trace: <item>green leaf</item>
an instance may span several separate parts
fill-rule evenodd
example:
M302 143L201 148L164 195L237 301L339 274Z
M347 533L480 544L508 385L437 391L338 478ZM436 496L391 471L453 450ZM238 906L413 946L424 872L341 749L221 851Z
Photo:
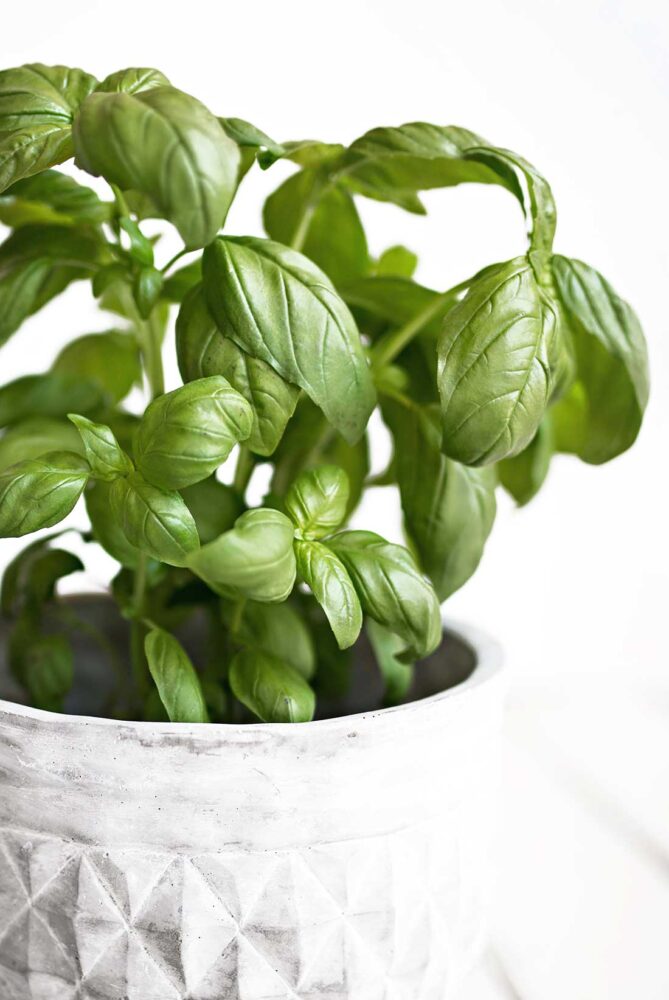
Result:
M203 261L205 292L209 307L221 331L234 340L248 353L267 362L285 379L303 388L345 439L354 444L362 435L375 403L374 387L357 329L351 315L325 275L305 257L277 243L252 237L218 238L205 251Z
M233 118L218 118L226 134L239 146L254 150L264 150L278 158L284 155L284 147L277 143L265 133L250 123L242 119L231 117Z
M85 505L95 539L110 556L125 567L136 568L142 555L141 550L129 542L122 528L112 510L111 501L112 483L99 480L90 484L84 493Z
M447 313L439 346L438 382L442 408L443 450L449 457L468 465L489 464L522 451L535 435L551 396L553 385L552 361L557 347L556 307L538 283L529 259L521 257L488 269L473 281L464 299Z
M272 654L296 669L305 679L310 679L315 671L316 656L314 644L310 632L301 616L289 602L270 604L253 601L245 601L240 624L234 635L235 640L244 645Z
M406 532L421 567L430 578L440 601L444 601L470 578L478 566L494 521L496 510L495 492L496 475L493 467L471 468L447 458L441 451L438 407L405 406L392 400L383 403L383 414L392 432L395 444L394 471L400 492Z
M44 594L46 586L46 595L49 599L53 594L54 585L60 577L82 570L83 566L78 558L71 553L60 550L51 550L49 544L65 532L60 531L37 539L19 551L4 569L0 594L0 608L4 616L10 617L19 613L21 605L26 603L37 587L38 596ZM60 553L52 563L50 555L52 551Z
M112 73L108 76L96 87L96 91L112 93L123 92L132 94L160 87L170 86L169 81L160 71L150 68L129 68Z
M32 700L36 707L48 711L62 711L62 700L71 689L74 679L74 661L72 649L69 640L61 634L45 635L36 634L32 631L25 631L19 644L15 642L11 645L13 657L19 660L18 667L24 684L30 693Z
M201 257L177 270L164 279L163 294L168 301L181 304L189 291L202 283L202 272Z
M424 658L436 649L441 641L442 632L439 604L434 590L420 572L409 552L401 546L391 544L375 533L364 531L346 531L328 541L328 545L345 566L353 583L365 614L401 637L405 645L398 657L405 663Z
M100 406L103 400L97 385L74 374L52 372L39 375L30 375L21 377L0 387L0 427L19 423L34 417L65 417L74 407L77 411L85 413L93 411Z
M121 217L118 221L120 228L125 232L128 237L129 246L127 252L130 259L141 266L146 267L152 267L154 263L154 258L153 243L144 235L137 222L128 217Z
M281 602L288 597L294 585L296 569L293 547L294 527L289 519L274 509L259 508L248 511L238 518L233 528L192 554L188 560L188 567L206 582L216 592L229 597L244 597L267 603Z
M362 625L362 608L357 594L346 568L336 555L325 545L320 542L296 540L295 545L298 572L311 591L315 599L325 612L340 649L345 649L353 645L359 635Z
M408 693L412 683L414 674L413 664L402 663L398 658L402 645L402 640L398 636L384 628L372 619L367 622L366 629L378 665L385 683L385 691L386 703L390 705L396 705L401 703Z
M110 330L105 332L89 334L76 338L66 345L57 357L52 367L53 371L77 377L98 385L110 402L115 403L123 399L135 385L141 384L142 373L139 352L136 338L131 334L117 330Z
M207 478L224 462L235 445L249 437L252 420L252 411L245 399L221 376L213 376L198 380L157 398L150 404L141 420L135 440L134 454L137 468L148 481L163 489L180 489Z
M81 185L71 177L56 170L46 170L41 173L16 182L0 198L0 222L12 228L19 228L26 225L55 225L60 226L95 225L108 221L111 214L110 205L101 201L92 189Z
M71 512L84 489L89 475L88 465L80 456L69 452L51 452L38 459L31 459L20 462L0 474L0 537L18 537L56 524Z
M329 534L341 525L346 515L349 495L349 484L345 471L333 465L323 465L311 470L303 472L294 482L286 495L284 503L286 511L298 527L302 538L310 540L317 539Z
M83 454L83 447L79 434L68 421L49 418L34 417L22 421L9 428L0 439L0 472L21 460L37 458L50 451L70 451Z
M262 169L267 169L280 159L285 158L304 168L321 166L333 169L340 160L346 148L342 145L335 143L328 143L317 140L299 140L281 143L281 152L271 150L267 148L258 154L258 162Z
M171 722L192 723L207 723L209 719L200 679L184 649L174 637L160 628L153 628L145 637L145 650L149 668L161 699Z
M437 338L443 325L443 316L458 302L456 293L451 299L444 300L440 293L421 285L406 277L377 275L359 279L344 286L341 290L342 295L357 317L361 317L366 330L369 316L380 318L393 327L400 327L434 308L434 312L421 328L421 335L433 340Z
M232 660L229 678L232 690L237 699L264 722L286 722L295 723L312 721L315 709L315 696L305 678L293 667L274 656L259 650L249 650L240 651Z
M132 462L121 448L112 431L106 424L95 423L78 414L68 414L69 419L79 431L85 450L85 455L91 469L91 474L94 478L110 481L134 471Z
M418 264L418 256L403 245L394 245L383 252L376 262L374 269L375 275L383 277L387 276L411 279Z
M77 163L90 173L103 175L109 182L150 196L165 218L175 225L187 247L192 249L204 246L212 240L223 224L235 190L239 155L237 147L226 135L218 121L199 101L171 87L163 86L135 93L94 93L83 103L75 120L74 137Z
M639 321L630 306L620 298L599 272L580 261L556 255L553 259L553 272L575 350L578 381L580 385L583 423L571 448L586 462L599 464L610 460L630 447L638 435L649 394L649 383L647 349Z
M524 450L514 457L503 460L497 468L500 483L515 500L518 506L524 506L538 493L546 478L553 452L553 438L550 419L548 415L542 422L534 438Z
M127 541L156 560L176 566L184 566L200 546L194 519L180 495L176 492L162 490L148 483L138 473L124 478L119 478L112 483L109 496L111 510Z
M244 505L238 493L231 487L220 482L212 476L182 490L181 494L195 520L202 545L207 544L232 527L237 519L244 512Z
M81 103L93 90L97 83L94 77L80 70L61 66L50 66L34 63L0 72L0 192L20 179L40 172L73 156L72 137L72 123L74 115Z
M254 453L265 456L273 453L295 408L300 389L287 382L265 362L246 353L234 341L220 333L209 311L201 287L189 292L183 302L176 322L176 339L179 368L184 382L215 375L223 376L251 405L253 412L251 432L245 443Z
M134 280L133 291L139 314L145 321L149 317L161 294L163 283L162 273L153 267L144 267L139 270Z
M65 577L84 570L84 566L78 556L64 549L52 548L48 548L44 552L39 552L30 560L26 570L24 586L28 599L39 607L44 603L53 599L58 581Z
M266 233L273 240L291 246L299 235L302 253L326 273L334 285L338 286L365 274L370 268L370 259L364 229L352 197L346 189L338 185L325 183L319 169L302 170L288 178L266 201L263 211L263 222ZM305 216L309 224L303 229Z

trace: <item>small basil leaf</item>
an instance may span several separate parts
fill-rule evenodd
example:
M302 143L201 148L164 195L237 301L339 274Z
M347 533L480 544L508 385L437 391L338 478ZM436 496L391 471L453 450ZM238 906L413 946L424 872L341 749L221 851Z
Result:
M84 101L75 120L74 137L77 163L91 174L99 175L122 188L149 195L164 217L175 225L187 248L203 247L213 239L223 223L235 190L239 155L237 147L226 135L216 118L197 100L172 87L163 86L135 93L95 93Z
M365 531L346 531L329 540L328 545L345 566L358 594L364 613L401 637L405 645L398 658L404 662L424 658L436 649L441 640L442 633L439 604L434 590L420 572L409 552L401 546L392 544L374 533Z
M152 267L154 263L154 259L153 244L144 234L137 223L132 219L128 217L122 217L118 220L121 228L129 238L129 247L128 254L130 258L142 267Z
M598 271L580 261L555 255L553 259L553 271L571 335L576 357L577 375L582 394L584 425L578 431L579 439L572 448L585 461L595 464L606 462L629 448L638 435L649 394L647 349L639 321L630 306L620 298Z
M237 699L264 722L286 722L295 723L312 721L315 709L315 697L313 691L303 676L293 667L274 656L258 650L243 650L236 655L231 664L229 678L232 690Z
M447 313L439 346L438 381L442 407L443 449L448 456L467 465L489 464L522 451L535 435L549 401L553 386L551 364L557 341L556 308L540 286L528 259L521 257L487 270L472 283L464 299Z
M221 332L233 339L248 353L268 363L285 379L303 388L347 441L354 443L362 436L375 402L373 382L353 318L325 275L304 256L277 243L252 237L219 238L206 248L203 259L204 286L208 304Z
M395 245L385 250L376 261L374 272L376 276L390 276L411 279L418 264L418 256L407 248L401 245Z
M373 649L377 662L385 683L385 697L387 705L397 705L406 697L413 681L413 664L402 663L396 655L401 652L402 640L370 618L366 625L366 631Z
M200 546L194 519L180 495L176 492L162 490L148 483L138 473L125 478L118 478L112 483L109 496L111 510L127 541L156 560L176 566L184 566L190 557Z
M132 94L158 87L169 86L169 81L160 71L150 68L128 68L113 73L106 77L95 89L99 92L123 92Z
M142 267L135 277L133 287L134 298L140 315L143 319L147 319L151 313L160 296L163 284L163 278L161 272L152 267Z
M395 444L393 470L400 492L406 532L421 567L430 578L440 601L445 600L468 580L477 568L494 521L496 510L495 492L496 478L494 467L471 468L451 460L442 453L438 407L405 406L388 399L383 405L383 415L392 432Z
M245 443L254 453L265 456L273 453L296 406L300 388L287 382L267 363L246 353L234 341L220 333L207 307L201 288L197 288L189 292L180 309L176 326L177 353L180 371L184 382L215 375L223 376L250 404L253 410L253 421L250 435Z
M91 475L95 478L109 481L133 471L133 464L120 447L111 429L106 425L93 422L78 414L67 415L79 432L85 449L85 455L91 469Z
M137 468L148 481L163 489L180 489L207 478L224 462L235 445L249 436L252 422L252 411L245 399L220 375L198 380L157 398L150 404L141 420L135 440L134 452Z
M15 229L27 225L47 225L70 226L89 224L96 225L109 220L111 215L110 205L101 201L92 189L81 185L71 177L56 170L46 170L41 173L16 182L0 198L0 222Z
M59 580L74 573L84 571L84 566L79 557L66 550L55 548L50 548L38 554L31 560L27 569L25 584L26 596L39 606L53 598L55 594L56 586Z
M323 166L333 170L345 151L345 147L336 143L328 143L317 140L299 140L282 143L282 153L266 149L258 154L258 162L262 169L267 169L280 159L285 158L304 168Z
M72 138L72 122L79 105L97 85L95 78L80 70L62 66L47 66L37 63L0 71L0 192L19 179L35 174L64 161L73 155Z
M265 150L276 157L282 157L285 151L284 147L277 143L266 134L247 121L235 117L231 118L220 118L219 120L226 134L241 147L257 150Z
M346 515L349 495L349 484L345 471L333 465L324 465L303 473L294 481L285 498L284 503L286 511L298 527L302 537L306 539L317 539L329 534L341 525Z
M149 668L162 702L171 722L192 723L207 723L209 718L200 679L184 649L174 637L160 628L154 628L145 637L145 650Z
M240 624L235 633L235 639L245 646L254 648L274 655L296 669L305 679L310 679L315 671L316 657L314 643L309 630L300 615L289 602L270 604L253 601L245 601Z
M358 596L345 566L331 550L321 543L309 541L296 540L295 545L298 572L311 591L315 599L325 612L340 649L345 649L353 645L359 634L362 624L362 610Z
M39 375L23 376L0 387L0 426L17 424L32 417L47 417L52 418L63 417L74 408L81 413L92 412L101 405L103 398L97 385L90 381L71 374L52 372Z
M163 294L168 301L181 304L189 291L202 283L202 272L201 259L199 258L177 270L164 279Z
M500 482L520 507L526 504L538 493L546 478L553 452L553 439L550 417L545 417L532 441L524 450L514 457L503 460L497 467Z
M33 562L41 556L53 540L63 534L62 530L37 539L20 550L6 566L3 572L0 588L0 609L3 615L10 617L18 613L19 607L19 599L23 593Z
M128 541L126 536L112 510L111 503L111 483L99 480L89 485L84 494L86 509L91 525L94 538L111 557L125 567L134 568L138 565L142 552Z
M22 421L9 428L0 439L0 472L22 460L37 458L51 451L72 451L83 455L84 449L78 432L67 420L33 417Z
M71 689L74 679L74 658L69 640L64 635L35 635L34 631L26 634L19 649L15 642L12 649L13 655L19 659L19 668L23 683L30 693L33 702L38 708L48 711L62 711L64 697Z
M50 452L40 458L22 461L0 474L0 537L17 537L56 524L71 512L84 489L89 475L89 466L80 456L69 452Z
M202 545L212 541L224 532L233 527L235 521L244 512L244 506L238 493L231 487L220 482L213 476L181 490L181 494L195 520Z
M245 512L235 523L235 527L192 554L188 560L188 567L200 577L215 591L225 596L250 598L254 600L271 603L284 601L292 591L296 573L295 556L293 550L294 527L288 518L276 510L260 508Z

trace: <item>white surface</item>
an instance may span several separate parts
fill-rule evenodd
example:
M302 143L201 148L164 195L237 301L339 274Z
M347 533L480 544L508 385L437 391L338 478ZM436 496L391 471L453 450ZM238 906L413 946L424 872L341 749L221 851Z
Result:
M481 625L504 641L521 712L509 715L509 811L504 839L507 888L500 901L500 942L513 961L513 981L524 996L546 1000L556 996L609 1000L667 996L666 901L667 870L640 860L640 839L620 834L609 810L598 814L596 802L617 788L615 814L625 830L641 829L666 851L669 786L661 769L669 754L669 679L666 626L669 585L669 535L667 529L667 442L669 438L669 334L666 306L669 217L666 189L669 143L667 127L669 15L665 0L486 0L456 5L437 0L341 0L336 6L298 0L231 5L190 0L187 5L71 0L65 5L36 1L3 12L2 62L7 66L34 59L80 64L100 75L126 64L155 65L221 113L246 117L280 139L307 136L349 140L369 127L415 119L462 124L518 151L542 168L553 185L559 212L557 249L595 264L638 311L649 339L653 384L646 422L635 450L599 470L565 459L555 461L545 492L524 512L503 501L482 567L474 580L449 602L448 612ZM420 279L444 288L489 262L510 257L523 247L523 228L516 206L502 190L466 186L428 195L429 218L417 219L387 206L362 203L374 251L399 240L421 253ZM80 288L34 319L3 351L3 379L47 365L64 338L103 325ZM249 182L230 219L231 232L258 231L257 197L282 177L283 166ZM389 490L370 495L358 520L399 538L397 509ZM566 789L555 766L554 748L577 776L578 793ZM101 582L110 568L101 561L92 573ZM7 560L14 544L0 544L0 561ZM607 886L618 901L615 926ZM376 434L379 465L385 442Z

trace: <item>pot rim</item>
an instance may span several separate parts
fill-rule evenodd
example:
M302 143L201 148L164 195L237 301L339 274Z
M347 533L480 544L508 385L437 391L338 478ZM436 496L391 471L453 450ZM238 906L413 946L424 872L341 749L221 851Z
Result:
M471 674L463 681L438 693L401 704L371 711L339 716L302 723L179 723L113 719L102 717L51 712L0 699L0 712L8 716L30 719L56 727L59 723L82 726L117 727L134 730L139 734L194 736L201 738L214 734L232 736L237 733L252 736L257 733L284 735L299 732L302 736L317 729L321 732L328 727L337 728L344 722L360 726L382 717L420 711L440 703L470 695L475 690L488 684L500 674L503 668L503 651L499 642L477 627L442 616L443 630L462 641L474 654L476 662Z

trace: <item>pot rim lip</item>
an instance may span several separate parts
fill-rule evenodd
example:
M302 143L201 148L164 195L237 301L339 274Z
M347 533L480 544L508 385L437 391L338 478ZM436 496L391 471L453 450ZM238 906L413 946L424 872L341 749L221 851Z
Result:
M435 694L398 705L375 710L300 723L188 723L154 722L138 720L120 720L101 717L51 712L0 699L0 714L28 719L57 728L60 723L73 726L129 729L139 734L159 736L205 737L217 734L229 736L235 733L250 735L261 733L265 735L306 735L310 732L349 725L362 726L378 719L420 711L470 695L499 676L503 669L503 652L501 644L478 627L442 616L444 630L462 641L474 654L476 662L471 674L464 681Z

